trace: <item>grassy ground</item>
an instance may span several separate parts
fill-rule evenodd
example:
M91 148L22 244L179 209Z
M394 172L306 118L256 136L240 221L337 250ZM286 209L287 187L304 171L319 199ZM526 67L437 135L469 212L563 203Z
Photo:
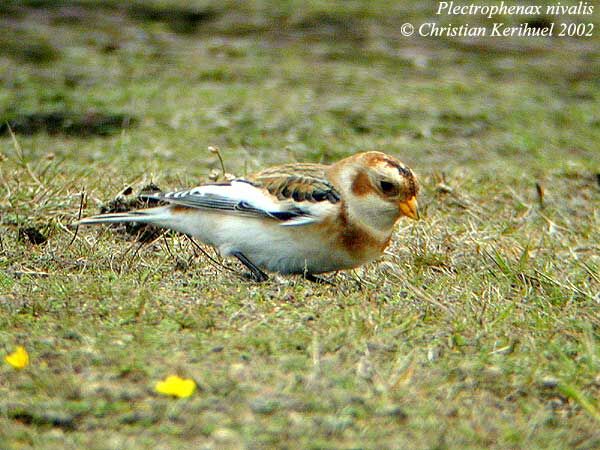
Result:
M398 25L434 18L434 2L239 2L131 2L103 2L101 8L88 1L9 1L0 6L0 191L0 349L4 355L20 344L30 351L32 365L21 371L0 365L0 448L91 449L294 447L313 448L598 448L600 444L600 210L600 68L598 30L594 39L462 39L402 38ZM312 284L297 277L276 277L261 286L239 279L236 263L222 262L236 273L211 263L185 237L170 235L144 246L115 229L70 230L85 191L84 214L92 214L129 185L136 191L151 181L166 189L185 187L206 179L220 164L208 145L220 147L228 171L240 175L271 164L292 160L329 162L361 150L378 149L400 157L422 177L422 222L400 222L393 243L382 260L353 272L332 275L333 287ZM172 373L194 378L200 387L195 396L177 401L154 393L154 383ZM7 121L15 131L16 142L8 135Z

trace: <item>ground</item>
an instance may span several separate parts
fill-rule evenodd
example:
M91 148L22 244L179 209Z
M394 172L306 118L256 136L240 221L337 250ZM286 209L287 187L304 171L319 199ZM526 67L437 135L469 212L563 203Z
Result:
M0 364L0 447L53 449L236 448L600 448L600 210L600 57L598 14L572 20L596 23L595 38L404 38L399 25L432 21L476 24L486 19L435 16L435 2L234 2L5 0L0 8L0 347L3 356L22 344L30 354L30 366L20 370ZM421 179L421 222L400 221L391 246L380 261L350 272L329 275L330 285L313 284L298 277L275 277L259 285L240 278L241 267L204 249L215 263L183 236L169 234L142 244L118 228L73 229L78 214L93 215L129 186L134 194L151 182L166 190L188 187L221 173L220 161L207 147L218 147L227 171L239 175L285 161L329 162L369 148L393 154L412 167ZM156 382L173 373L197 381L198 389L190 398L174 399L154 392Z

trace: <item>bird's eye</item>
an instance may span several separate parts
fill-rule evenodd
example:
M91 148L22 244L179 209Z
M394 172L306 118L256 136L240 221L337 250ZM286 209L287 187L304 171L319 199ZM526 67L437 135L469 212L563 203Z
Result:
M398 191L397 187L394 183L387 181L381 181L380 183L380 187L383 193L390 196L392 195L396 195Z

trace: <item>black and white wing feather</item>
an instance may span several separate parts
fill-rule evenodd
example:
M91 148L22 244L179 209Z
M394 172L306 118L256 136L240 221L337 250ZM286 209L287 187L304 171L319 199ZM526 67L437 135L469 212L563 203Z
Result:
M266 191L246 180L234 180L229 183L219 183L202 185L189 190L147 195L147 197L190 208L216 211L244 216L268 218L279 221L283 225L301 225L315 222L316 219L307 208L303 208L290 202L280 202Z

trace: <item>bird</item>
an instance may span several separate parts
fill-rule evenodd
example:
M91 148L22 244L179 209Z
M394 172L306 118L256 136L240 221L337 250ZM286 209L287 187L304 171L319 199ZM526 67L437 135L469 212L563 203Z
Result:
M144 195L147 199L160 201L166 205L120 213L101 214L79 220L80 225L105 224L127 222L149 224L183 233L217 249L221 256L237 258L249 271L248 277L257 282L267 281L269 272L286 275L299 274L310 280L319 281L318 274L356 268L380 257L390 242L396 222L401 218L419 219L418 202L419 184L415 173L404 163L392 156L378 151L367 151L354 154L329 165L310 163L292 163L271 167L243 178L235 178L225 182L205 183L191 189Z

